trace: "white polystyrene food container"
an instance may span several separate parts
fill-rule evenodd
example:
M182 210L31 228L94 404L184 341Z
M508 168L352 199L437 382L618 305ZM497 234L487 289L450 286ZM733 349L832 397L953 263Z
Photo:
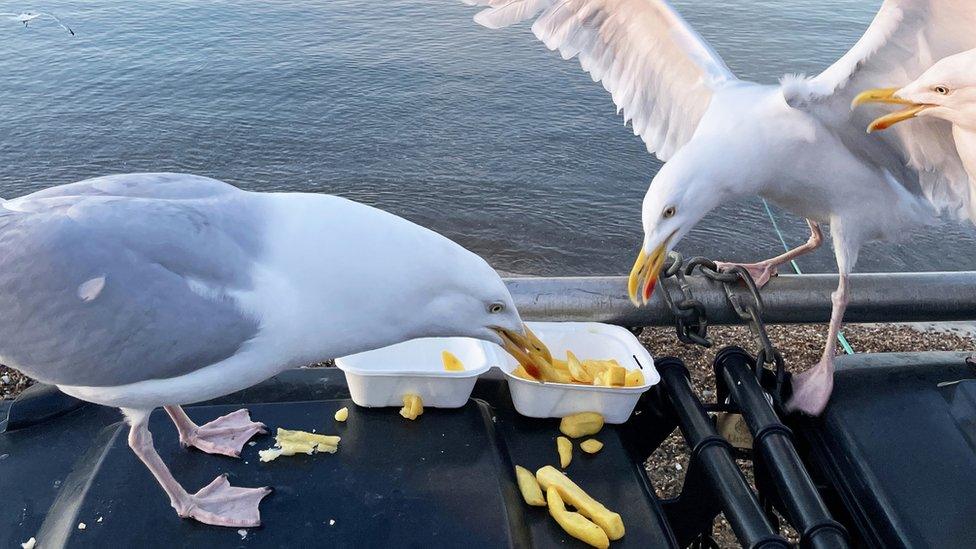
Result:
M404 394L419 394L425 407L456 408L463 406L467 402L479 375L489 370L495 359L495 345L475 339L463 338L422 338L408 341L391 346L336 359L336 366L344 372L352 399L358 406L371 407L402 406ZM445 371L441 355L446 349L459 358L466 370L461 372Z
M528 322L528 326L546 345L555 358L565 358L567 350L571 350L580 360L593 359L606 360L615 359L626 369L642 368L645 384L637 387L605 387L571 384L533 382L517 377L510 373L519 365L513 357L497 346L500 366L507 376L513 402L517 411L524 416L542 418L559 418L581 412L599 412L608 424L625 423L633 411L641 395L661 380L651 356L634 335L622 327L594 322Z
M428 338L412 340L388 347L336 359L336 366L344 371L353 401L359 406L370 407L402 406L404 394L419 394L425 407L458 408L467 402L478 377L495 365L505 372L516 410L524 416L540 418L558 418L584 411L599 412L609 424L624 423L630 416L641 394L660 380L652 358L634 335L622 327L592 322L528 322L528 326L548 347L555 358L565 358L568 349L581 359L615 359L627 369L642 368L646 384L638 387L606 387L529 381L515 376L511 373L518 365L517 361L498 345L476 339L460 338ZM451 372L444 370L441 352L448 350L460 359L465 368L464 372Z

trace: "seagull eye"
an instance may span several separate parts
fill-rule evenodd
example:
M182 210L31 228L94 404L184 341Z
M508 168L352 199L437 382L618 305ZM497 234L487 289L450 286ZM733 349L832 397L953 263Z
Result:
M498 302L489 304L488 309L489 313L493 314L497 314L502 312L505 308L505 304Z
M944 86L936 86L934 89L935 92L941 95L948 95L950 91L948 87Z
M664 209L664 210L662 214L663 218L667 219L673 217L676 213L676 207L674 206L669 206Z

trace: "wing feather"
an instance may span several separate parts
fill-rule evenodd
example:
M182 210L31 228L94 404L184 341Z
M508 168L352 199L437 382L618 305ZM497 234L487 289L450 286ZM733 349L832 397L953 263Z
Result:
M860 108L851 113L849 104L859 92L873 88L901 87L913 81L936 62L947 56L976 48L976 4L971 0L885 0L873 22L859 41L840 59L817 76L809 79L795 77L783 79L783 91L787 102L794 107L808 109L843 134L845 141L863 151L886 154L876 146L880 141L897 151L900 163L916 176L913 181L899 178L908 188L917 187L937 207L957 217L976 220L976 197L951 135L951 126L943 121L923 117L870 136L863 133L870 121L883 111L879 108ZM874 158L883 166L882 158Z
M582 68L609 92L618 110L646 144L648 151L665 160L691 138L716 89L735 78L724 62L700 36L663 0L464 0L467 4L487 7L475 16L475 21L484 26L495 29L535 18L531 29L539 40L566 59L577 57Z

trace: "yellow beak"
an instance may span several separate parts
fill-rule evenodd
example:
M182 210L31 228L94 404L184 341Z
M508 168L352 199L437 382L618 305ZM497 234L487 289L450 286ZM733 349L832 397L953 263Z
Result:
M920 112L933 106L926 104L919 104L893 96L898 88L869 89L861 93L852 101L852 109L867 103L888 103L908 106L906 108L875 119L867 128L867 132L871 133L878 130L884 130L900 122L916 117Z
M500 328L495 329L503 341L503 348L511 354L525 369L530 375L538 379L546 379L544 370L551 368L552 357L551 353L545 345L527 326L523 324L524 335Z
M631 302L638 307L647 303L652 295L665 259L669 238L648 255L642 247L631 271L628 282L628 292Z

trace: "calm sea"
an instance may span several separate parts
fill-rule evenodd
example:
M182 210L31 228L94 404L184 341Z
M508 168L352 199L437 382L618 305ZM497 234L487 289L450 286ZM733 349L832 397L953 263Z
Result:
M166 170L204 174L255 190L297 190L334 193L381 207L437 230L475 250L504 271L535 275L626 273L640 239L639 204L647 185L659 166L617 116L606 92L579 69L537 43L526 26L491 32L472 23L473 10L456 0L198 1L86 0L43 4L77 31L74 39L45 21L26 29L14 23L0 23L0 195L9 198L49 186L109 173ZM674 5L713 45L739 76L770 83L786 72L818 72L848 49L874 16L879 0L675 0ZM782 250L759 199L749 199L715 211L678 246L683 252L736 260L756 260ZM861 254L860 270L976 269L976 232L967 227L948 225L908 235L901 244L872 244ZM790 245L806 238L803 221L783 212L775 212ZM835 269L829 249L800 262L809 272ZM0 2L0 11L15 12L35 8L23 2Z

